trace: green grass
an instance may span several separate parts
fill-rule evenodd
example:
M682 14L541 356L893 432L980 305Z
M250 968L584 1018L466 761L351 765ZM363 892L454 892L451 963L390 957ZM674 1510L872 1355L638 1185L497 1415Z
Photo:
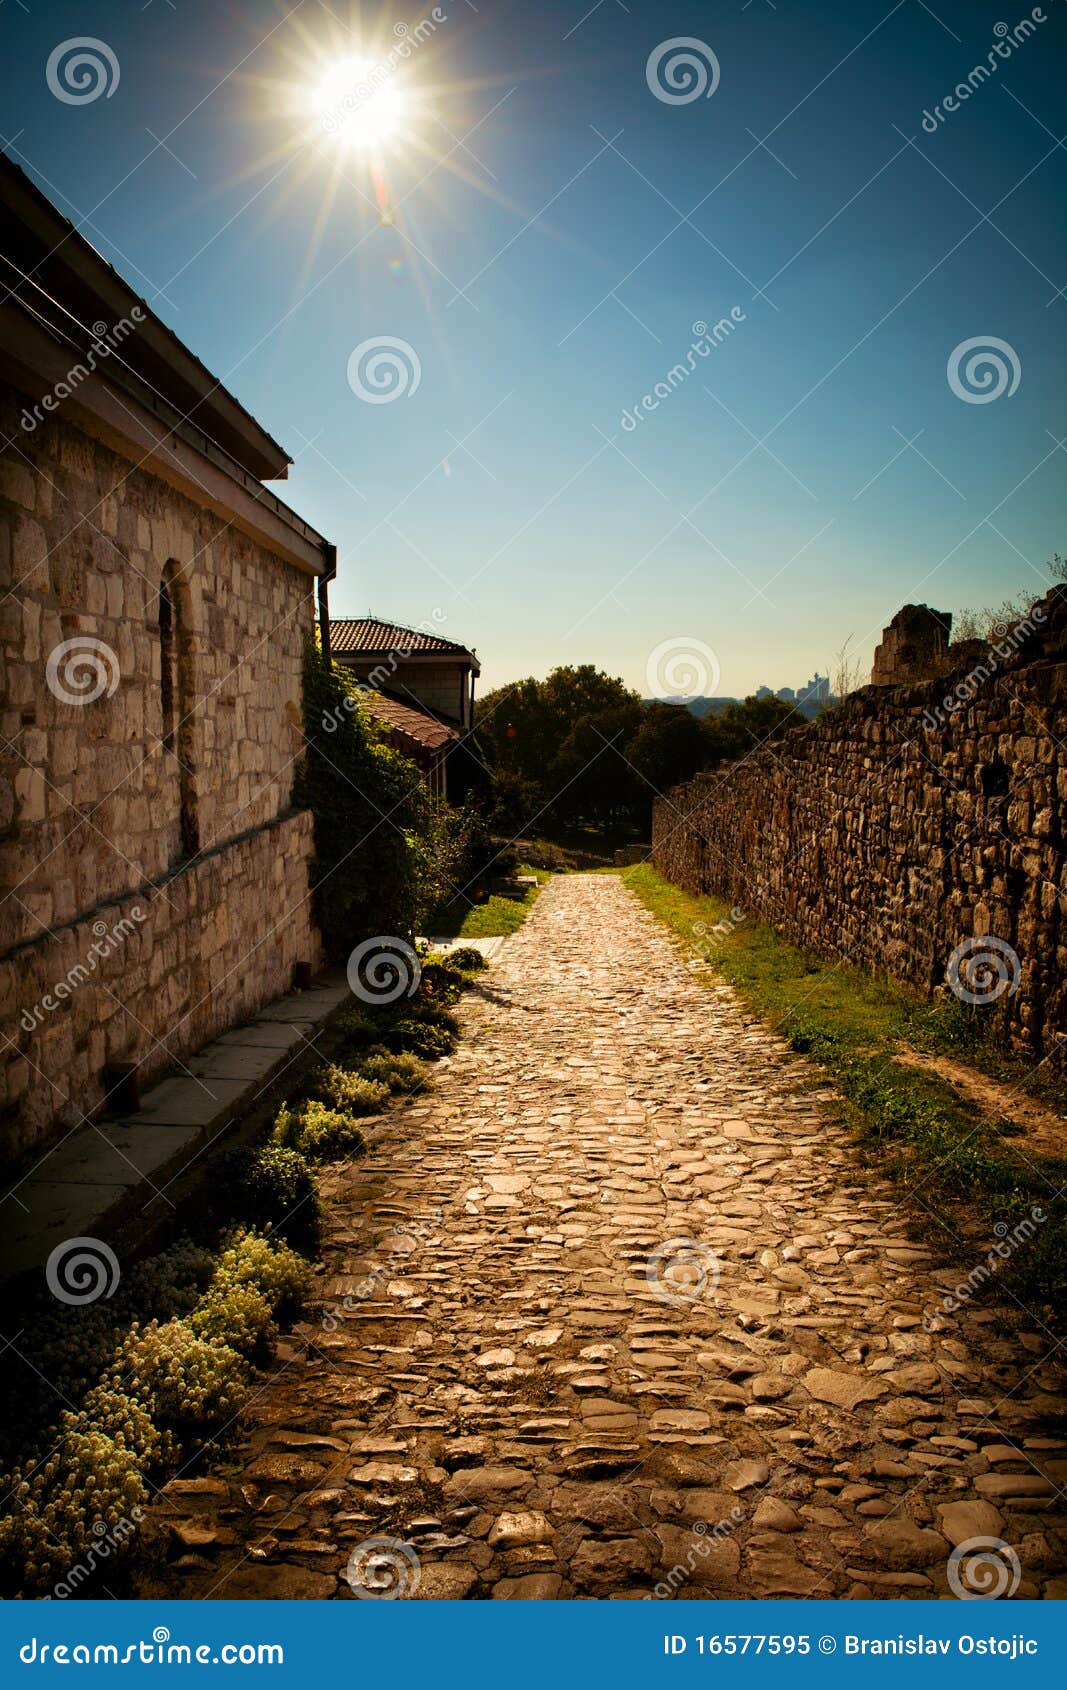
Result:
M439 907L427 921L427 934L434 938L462 938L467 940L508 935L516 931L522 924L542 885L550 878L549 873L521 864L518 873L537 875L538 888L516 886L513 893L494 893L483 902L472 904L465 895Z
M981 1010L969 1011L953 997L932 1002L900 983L820 959L778 937L770 928L749 918L733 922L724 901L686 894L644 864L621 871L621 878L678 938L687 956L700 960L694 978L722 977L799 1052L809 1055L830 1073L843 1096L848 1119L867 1140L884 1148L887 1166L947 1243L978 1223L990 1227L1001 1221L1012 1227L1037 1204L1047 1216L1034 1237L1009 1260L997 1278L1045 1321L1067 1286L1067 1201L1054 1195L1067 1181L1067 1159L1019 1153L1002 1133L1003 1121L985 1119L940 1077L898 1064L893 1057L905 1047L946 1056L1039 1096L1062 1114L1067 1100L1062 1084L1032 1080L1025 1065L985 1041Z

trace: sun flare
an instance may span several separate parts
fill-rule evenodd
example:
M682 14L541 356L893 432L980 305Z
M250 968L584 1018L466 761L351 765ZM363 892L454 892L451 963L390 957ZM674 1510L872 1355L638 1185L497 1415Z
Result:
M322 78L312 95L313 110L324 131L343 145L363 149L376 149L398 136L409 114L409 100L391 72L384 66L370 60L352 57L341 60Z

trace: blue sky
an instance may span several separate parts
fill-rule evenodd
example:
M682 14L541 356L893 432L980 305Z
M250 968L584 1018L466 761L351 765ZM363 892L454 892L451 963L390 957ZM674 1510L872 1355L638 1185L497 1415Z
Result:
M729 0L703 5L646 0L444 1L442 19L393 75L415 105L407 132L381 149L377 187L367 155L343 149L305 114L306 93L341 56L361 48L379 62L432 8L170 0L6 4L0 9L0 78L9 151L297 459L284 495L340 547L332 609L434 624L480 651L484 688L564 662L596 661L645 692L649 653L669 639L715 651L725 694L801 682L850 636L866 665L882 625L908 599L956 610L1042 584L1045 558L1066 547L1063 360L1067 307L1066 150L1057 144L1067 5L1047 0L1037 29L930 134L921 122L1027 12L1018 2ZM87 34L107 43L121 70L112 96L73 106L49 93L44 67L59 42ZM347 380L352 350L380 336L405 341L419 363L418 389L383 405L363 402ZM702 41L719 66L713 95L667 104L648 85L649 54L679 37ZM961 400L947 378L954 348L990 336L1010 347L1019 385L987 404ZM620 421L690 351L696 322L711 322L743 311L731 334L631 432Z

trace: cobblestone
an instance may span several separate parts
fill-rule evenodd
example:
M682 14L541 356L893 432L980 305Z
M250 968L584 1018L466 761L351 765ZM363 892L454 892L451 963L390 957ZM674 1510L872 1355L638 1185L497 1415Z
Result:
M208 1489L172 1483L151 1515L154 1529L195 1522L197 1552L172 1562L157 1588L188 1597L353 1595L344 1570L367 1539L394 1541L395 1595L499 1599L950 1595L948 1555L967 1535L1000 1538L1008 1575L1017 1556L1019 1597L1063 1593L1065 1446L1056 1421L1062 1382L1047 1334L1019 1331L1013 1309L967 1308L926 1331L921 1317L940 1297L936 1264L911 1235L896 1193L861 1156L804 1062L744 1013L730 992L696 983L664 931L613 876L585 875L554 879L463 1004L464 1042L436 1071L435 1090L394 1111L364 1159L329 1170L321 1183L330 1218L321 1304L280 1350L277 1373L257 1393L235 1463Z

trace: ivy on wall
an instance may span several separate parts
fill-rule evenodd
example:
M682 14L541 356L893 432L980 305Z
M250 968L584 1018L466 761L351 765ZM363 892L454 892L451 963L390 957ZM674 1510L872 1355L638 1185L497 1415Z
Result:
M328 954L335 961L344 961L361 938L382 934L409 939L440 893L437 805L416 765L388 746L360 700L360 687L349 674L329 663L309 641L304 660L304 730L306 749L294 788L294 801L313 812L315 854L311 869L316 915Z

